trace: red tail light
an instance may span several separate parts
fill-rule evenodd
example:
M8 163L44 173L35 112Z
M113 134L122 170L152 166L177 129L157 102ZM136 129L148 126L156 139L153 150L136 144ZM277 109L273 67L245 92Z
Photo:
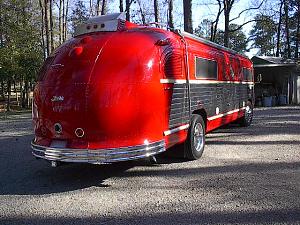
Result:
M76 46L78 47L74 47L74 48L70 50L69 55L69 56L73 58L74 57L78 57L82 54L83 50L83 47L81 46Z

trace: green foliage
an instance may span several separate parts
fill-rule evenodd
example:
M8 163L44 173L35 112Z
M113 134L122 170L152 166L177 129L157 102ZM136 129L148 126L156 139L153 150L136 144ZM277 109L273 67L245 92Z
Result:
M79 1L75 3L75 6L73 10L70 18L72 29L72 33L74 33L75 29L76 25L77 26L88 19L89 18L88 13L88 11L86 7L82 1L80 0Z
M254 42L253 46L260 49L260 54L263 55L273 55L274 51L275 42L276 30L277 29L275 21L270 16L262 15L257 15L255 18L256 22L253 28L250 32L250 36L254 37Z
M236 24L230 24L229 28L234 31L229 33L229 48L230 48L238 52L245 52L247 48L247 38L243 31L241 29L237 29L240 27ZM211 35L211 21L205 18L195 30L195 34L199 36L208 40L210 39ZM218 30L216 34L215 44L216 43L222 45L224 45L224 31L220 30Z
M1 9L0 13L1 19L1 28L0 67L0 78L6 80L11 79L18 80L22 79L27 80L33 80L38 69L43 59L43 52L40 43L39 27L35 26L35 22L37 19L34 14L32 4L30 1L22 0L1 0L0 5Z

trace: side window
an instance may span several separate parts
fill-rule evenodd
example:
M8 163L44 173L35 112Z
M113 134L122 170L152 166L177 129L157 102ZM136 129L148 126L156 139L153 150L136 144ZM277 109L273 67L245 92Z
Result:
M217 79L217 62L212 60L205 59L197 57L195 59L195 77L199 79L203 78L206 79Z
M253 75L251 70L246 68L243 68L243 80L250 81L254 80L253 79Z

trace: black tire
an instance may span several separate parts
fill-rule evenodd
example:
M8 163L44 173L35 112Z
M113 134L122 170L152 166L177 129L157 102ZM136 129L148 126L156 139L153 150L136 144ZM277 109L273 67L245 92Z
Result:
M205 124L202 117L199 115L194 115L196 114L192 115L189 129L187 138L185 142L185 158L192 160L199 159L202 155L204 150L205 142ZM197 138L199 138L198 142L196 142Z
M252 122L253 116L253 106L251 102L249 101L248 100L245 111L245 115L241 118L239 122L241 126L246 127L250 126Z

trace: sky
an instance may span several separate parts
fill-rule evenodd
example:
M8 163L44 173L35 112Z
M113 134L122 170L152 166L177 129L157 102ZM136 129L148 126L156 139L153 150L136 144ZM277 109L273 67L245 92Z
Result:
M204 19L210 19L214 20L218 11L218 7L215 0L193 0L193 27L196 28L200 23ZM174 0L174 19L176 28L183 29L183 15L182 0ZM257 4L261 1L259 0L236 0L236 1L231 12L231 18L235 17L244 9L248 7L253 4L253 1ZM237 24L242 24L255 16L255 11L249 11L241 15L242 16L233 22ZM108 0L109 9L109 13L119 12L119 7L118 2L120 1L114 0ZM249 23L243 27L243 30L246 35L248 35L253 26L253 23ZM218 28L223 29L224 25L223 13L220 18L219 24ZM149 3L151 5L152 0L140 0L145 7L149 7ZM245 54L249 57L251 57L257 53L257 49L253 49L249 52ZM167 15L167 7L163 8L161 7L160 11L162 15ZM89 7L89 0L84 0L85 4ZM212 4L206 4L210 2ZM162 0L159 1L162 2Z

